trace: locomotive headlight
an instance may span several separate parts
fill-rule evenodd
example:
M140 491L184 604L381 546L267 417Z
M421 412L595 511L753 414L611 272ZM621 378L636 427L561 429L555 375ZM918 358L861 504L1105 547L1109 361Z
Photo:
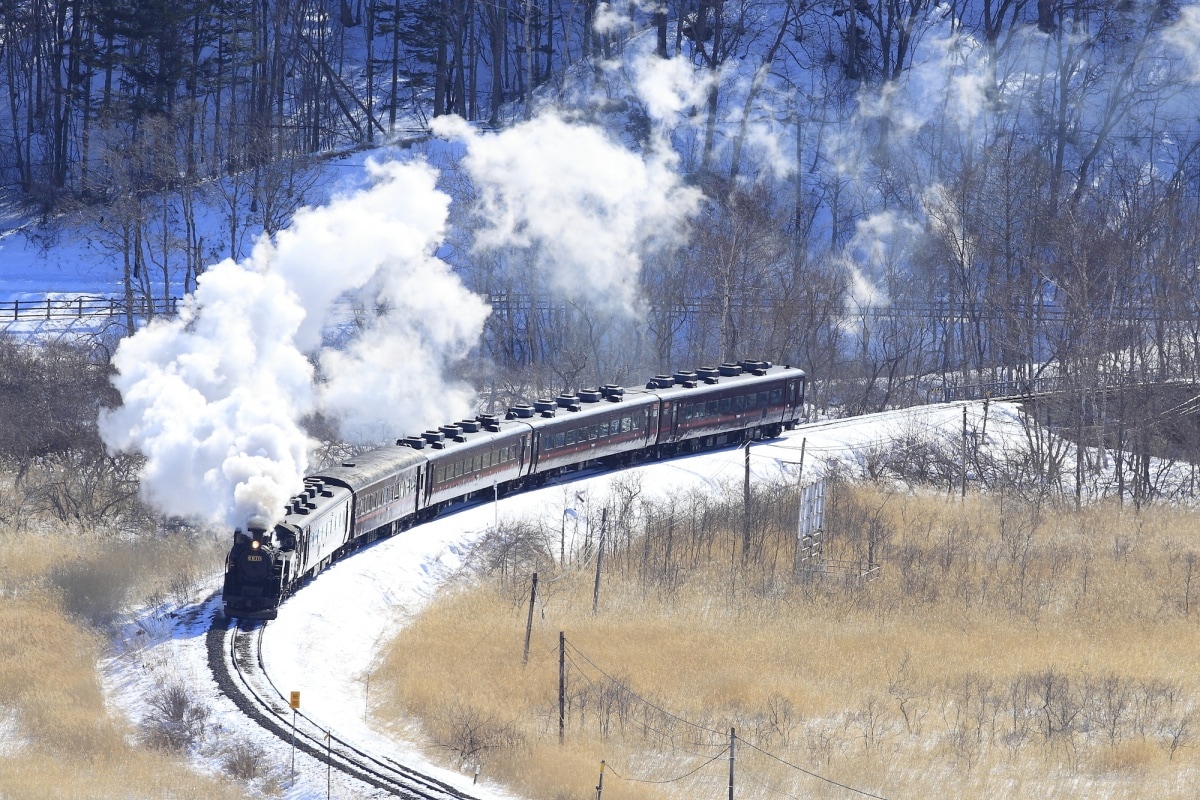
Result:
M257 540L253 540L251 543L251 548L255 550L259 549L261 543Z

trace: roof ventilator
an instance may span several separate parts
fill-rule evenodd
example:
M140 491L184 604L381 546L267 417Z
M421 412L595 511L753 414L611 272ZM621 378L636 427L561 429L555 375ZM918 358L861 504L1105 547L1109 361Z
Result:
M405 446L417 450L424 449L427 440L420 436L408 436L401 439L398 439L396 443L399 446Z
M521 403L509 408L507 415L507 419L525 419L533 417L534 413L534 408L530 405L525 403Z
M443 439L443 433L439 430L428 430L420 434L429 444L433 449L444 449L445 445Z
M533 404L535 411L543 417L554 417L557 405L554 400L546 399L537 399Z
M686 388L695 388L697 385L697 373L693 371L676 371L673 376L676 382L680 385Z
M726 377L736 376L742 374L743 369L739 364L731 363L723 363L718 368L720 375Z
M451 425L445 425L439 426L439 430L443 433L446 439L461 443L466 441L462 428L456 424Z
M586 403L592 403L599 402L603 396L600 388L594 389L583 389L579 390L578 395L581 402Z
M696 370L697 376L707 384L716 384L719 380L720 371L714 367L701 367Z
M472 419L468 420L463 420L456 424L462 429L464 433L476 433L480 431L482 427L481 421L476 419Z
M570 411L579 411L581 407L579 397L573 393L564 392L555 397L555 401L559 407L567 409Z
M744 360L739 362L739 366L752 374L760 376L766 374L766 370L771 367L771 363L766 361L756 360Z
M671 388L675 383L674 378L670 375L655 375L646 385L646 389L662 389Z
M623 387L613 384L606 384L599 387L602 394L611 402L621 402L625 391Z
M492 432L500 432L500 422L498 417L494 414L478 414L478 419L485 431Z

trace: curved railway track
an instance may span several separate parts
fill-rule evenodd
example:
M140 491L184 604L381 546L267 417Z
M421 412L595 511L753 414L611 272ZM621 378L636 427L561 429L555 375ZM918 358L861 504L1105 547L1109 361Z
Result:
M394 760L370 754L320 727L304 714L291 709L289 701L276 687L265 670L261 654L261 642L267 623L233 624L218 613L210 626L206 641L209 667L219 688L241 712L271 735L327 767L352 778L374 789L372 796L385 797L391 796L415 800L474 800L474 796L467 794L444 782Z

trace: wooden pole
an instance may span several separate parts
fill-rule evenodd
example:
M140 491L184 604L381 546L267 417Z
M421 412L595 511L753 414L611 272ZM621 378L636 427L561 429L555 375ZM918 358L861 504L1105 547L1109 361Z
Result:
M736 738L735 729L731 728L730 734L729 753L729 773L728 796L728 800L734 800L735 753L735 742Z
M598 612L598 603L600 594L601 572L605 543L607 507L602 510L602 515L601 526L597 550L596 563L593 604L593 616Z
M968 439L968 413L967 406L963 407L962 452L962 476L961 497L965 499L967 484L968 456L967 437Z
M566 682L565 659L565 632L560 631L559 644L559 684L558 688L559 716L559 741L560 747L565 741L565 700Z
M523 665L527 665L530 646L531 634L536 598L538 579L538 575L535 571L532 575L532 581L527 621L527 625L524 642Z
M750 471L750 450L751 442L747 441L744 450L744 489L743 494L744 506L742 538L742 558L743 564L748 563L751 543L751 519L750 512L751 494Z

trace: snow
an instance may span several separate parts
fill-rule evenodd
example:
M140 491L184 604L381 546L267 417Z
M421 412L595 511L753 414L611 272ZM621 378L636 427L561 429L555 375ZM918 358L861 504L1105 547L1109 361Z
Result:
M279 618L268 625L262 646L265 665L279 692L300 691L303 713L317 724L368 752L401 760L481 798L507 799L513 796L481 775L479 785L472 785L473 776L433 765L421 752L419 740L396 741L370 725L370 675L380 648L423 609L446 580L460 569L472 545L496 523L523 518L557 528L567 510L579 505L577 495L599 508L615 481L639 480L646 500L695 489L711 490L743 480L746 456L740 447L597 474L484 503L442 517L367 548L333 565L281 606ZM212 774L220 770L218 742L250 737L266 746L289 800L326 797L325 765L298 753L296 783L288 780L291 753L286 743L263 736L217 690L208 671L204 633L220 599L216 592L197 604L144 610L126 625L121 646L103 663L107 692L117 707L137 723L147 698L163 685L180 681L211 710L211 736L193 757L197 770ZM985 412L982 403L953 403L802 425L778 439L751 444L751 479L761 482L811 480L837 461L853 465L865 450L918 430L928 437L960 436L964 406L970 420L977 423ZM991 403L987 436L993 447L1018 442L1025 434L1016 404ZM371 796L369 788L338 776L334 796ZM806 455L801 477L799 460L802 447Z

